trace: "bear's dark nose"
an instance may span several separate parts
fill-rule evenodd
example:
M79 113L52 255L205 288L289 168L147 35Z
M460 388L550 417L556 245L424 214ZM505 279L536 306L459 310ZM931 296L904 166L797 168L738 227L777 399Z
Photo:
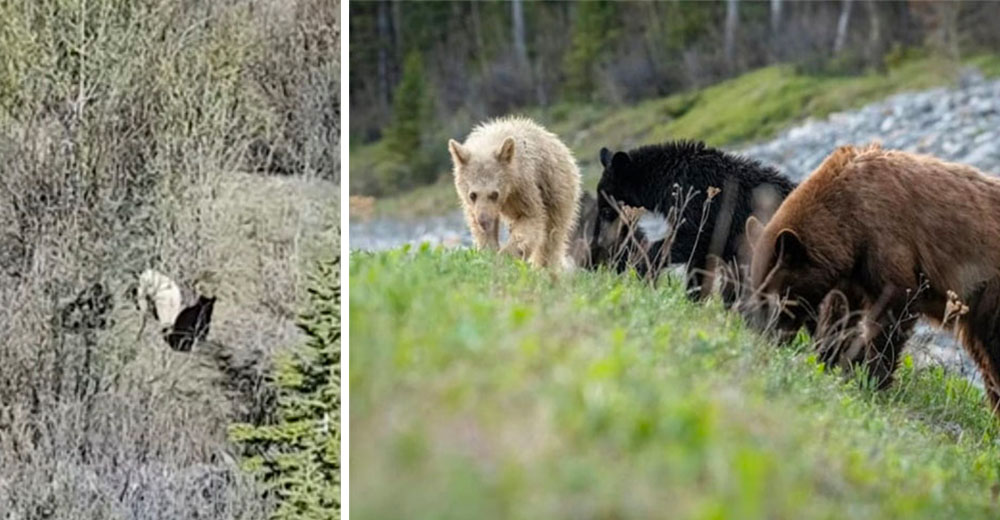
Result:
M496 219L480 216L478 219L478 223L483 231L491 231Z

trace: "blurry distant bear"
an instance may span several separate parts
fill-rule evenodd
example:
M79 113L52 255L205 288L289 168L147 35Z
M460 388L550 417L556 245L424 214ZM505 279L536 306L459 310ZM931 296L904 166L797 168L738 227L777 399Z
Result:
M580 198L579 205L578 218L571 234L569 254L575 266L582 268L591 268L595 264L592 255L592 245L593 231L597 218L597 199L588 192L584 191Z
M509 227L510 236L502 251L525 256L533 266L561 269L568 264L567 251L570 233L576 221L580 194L580 173L570 151L556 136L528 119L509 116L478 125L462 144L450 139L448 146L453 160L455 185L477 248L499 249L499 224L502 219Z
M728 267L722 283L722 297L728 306L738 298L743 269L750 263L743 239L746 218L755 213L766 219L796 186L776 170L751 159L726 153L694 141L677 141L611 153L606 147L601 150L600 159L604 169L598 188L598 221L595 227L595 242L603 234L607 243L608 233L606 227L615 223L623 206L645 209L645 213L638 218L638 236L649 246L640 251L648 258L649 268L655 269L672 264L686 264L689 294L696 298L703 298L711 288L713 273L720 267Z

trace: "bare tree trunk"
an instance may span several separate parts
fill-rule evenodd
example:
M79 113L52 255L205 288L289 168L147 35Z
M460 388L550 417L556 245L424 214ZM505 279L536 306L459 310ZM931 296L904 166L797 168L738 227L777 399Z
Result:
M512 8L512 31L515 51L519 66L523 66L528 63L525 39L525 30L522 0L513 0L511 4Z
M476 49L476 61L478 69L478 74L485 75L487 71L488 67L486 59L486 51L483 36L482 22L479 7L479 2L469 2L471 9L471 16ZM488 81L484 81L481 88L484 91L479 94L485 94L484 98L492 98L492 91L491 93L492 84Z
M377 40L377 71L378 99L383 113L387 113L390 100L389 59L389 48L391 44L391 40L389 16L389 4L384 1L377 4L376 22Z
M658 41L653 35L666 30L661 23L657 3L650 2L646 6L644 15L648 17L649 24L643 38L643 49L645 52L647 66L652 73L652 77L657 78L662 78L662 71ZM658 88L657 93L663 92L661 88Z
M866 5L869 17L869 37L867 55L869 65L883 63L879 57L881 46L881 21L879 15L878 8L875 4L875 0L867 0Z
M478 2L470 2L473 30L475 40L477 60L479 61L481 68L485 68L485 48L484 41L482 36L483 32Z
M390 12L393 32L393 63L392 74L393 84L398 83L401 79L402 72L401 67L404 57L403 25L402 4L401 0L392 0L392 8Z
M402 19L401 6L402 2L399 0L392 0L392 16L395 22L393 27L394 31L394 36L396 45L401 46L402 44Z
M533 80L535 84L535 93L537 102L541 106L548 106L548 101L544 85L540 78L542 78L542 73L541 71L544 65L544 58L538 58L535 65L532 70L533 76Z
M518 69L529 75L537 102L543 106L547 103L544 89L541 84L539 71L529 62L527 51L523 5L523 0L513 0L511 4L512 6L512 33L517 64Z
M771 0L770 21L772 36L776 36L780 28L781 18L782 0Z
M943 27L944 50L948 58L956 61L959 57L959 49L958 44L959 38L958 19L959 11L961 7L958 2L942 4L939 8L941 11Z
M839 54L845 45L849 19L851 10L853 4L852 0L843 0L841 13L838 21L836 37L833 50L834 54Z
M727 0L727 10L725 22L724 39L724 54L727 65L732 69L733 65L735 38L738 22L738 0Z
M771 59L776 62L780 60L782 53L782 41L780 29L781 25L782 5L782 0L771 0L770 20L771 34Z

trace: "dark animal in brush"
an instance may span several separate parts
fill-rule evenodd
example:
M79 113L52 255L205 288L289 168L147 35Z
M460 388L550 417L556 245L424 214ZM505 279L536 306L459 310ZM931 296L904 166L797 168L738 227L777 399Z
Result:
M141 274L138 287L136 291L137 304L145 320L147 309L160 324L162 337L172 349L178 351L190 351L196 343L205 341L209 333L214 305L216 300L215 296L197 295L196 300L182 309L182 296L180 288L172 279L150 268Z

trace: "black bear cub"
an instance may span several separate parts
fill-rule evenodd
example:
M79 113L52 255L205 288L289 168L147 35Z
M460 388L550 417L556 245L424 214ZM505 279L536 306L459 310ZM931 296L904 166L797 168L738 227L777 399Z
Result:
M775 169L748 158L724 152L694 141L676 141L657 145L647 145L628 151L611 152L605 147L600 150L600 159L604 169L597 190L598 216L593 235L595 247L607 247L608 226L621 226L621 209L641 208L641 215L631 215L626 219L635 222L637 229L630 235L643 245L619 244L630 255L642 254L642 261L630 260L642 272L655 271L670 264L686 264L688 294L697 299L704 298L715 279L711 276L720 266L709 263L720 261L733 270L722 281L722 297L728 307L739 297L739 277L744 276L750 253L743 240L746 219L754 214L766 221L796 185ZM617 267L621 269L626 264L619 262Z

